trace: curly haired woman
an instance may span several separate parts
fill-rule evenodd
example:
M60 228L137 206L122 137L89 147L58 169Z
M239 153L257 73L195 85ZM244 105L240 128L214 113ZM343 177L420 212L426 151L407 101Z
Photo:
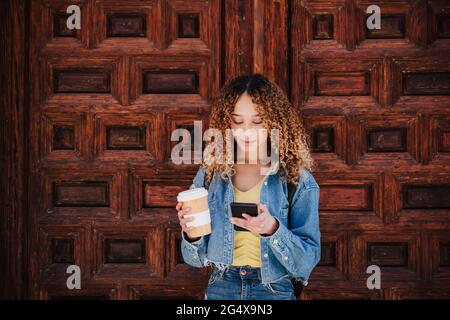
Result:
M313 162L309 152L308 139L298 115L281 89L261 74L249 76L239 76L227 82L213 102L210 118L210 127L218 129L225 137L227 128L233 132L232 139L226 139L224 150L237 150L240 157L225 152L219 155L206 152L203 162L194 179L191 188L205 186L209 188L208 201L211 217L212 233L198 238L190 238L187 233L190 228L186 225L192 218L185 217L190 208L181 209L181 202L176 207L182 231L181 251L185 262L197 268L209 266L213 267L204 298L210 300L295 300L293 278L305 286L313 269L320 259L320 236L318 212L319 187L311 173ZM278 159L275 171L271 164L263 163L260 150L272 143L267 134L249 134L249 132L270 132L275 128L278 133ZM246 202L257 203L258 216L243 214L242 218L232 217L230 202ZM290 204L288 200L288 183L295 188ZM256 155L257 161L248 164L250 158ZM241 231L236 231L235 226L242 227Z

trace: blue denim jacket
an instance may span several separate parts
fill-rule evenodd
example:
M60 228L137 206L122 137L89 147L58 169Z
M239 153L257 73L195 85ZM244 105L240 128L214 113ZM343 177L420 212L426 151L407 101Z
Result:
M278 281L286 277L295 278L306 286L310 274L320 259L320 235L318 211L319 195L319 187L312 175L307 169L303 169L303 173L299 179L299 183L292 199L290 226L288 226L288 211L289 207L287 182L281 180L279 173L266 175L260 191L260 202L266 205L271 215L278 220L279 226L275 233L270 236L260 236L261 280L263 286ZM208 199L211 218L212 233L194 242L187 241L183 230L181 245L182 256L187 264L199 268L214 265L220 270L225 270L233 262L234 246L234 226L229 220L231 213L230 203L234 201L234 192L232 187L230 173L228 179L224 179L216 172L209 187ZM205 170L200 167L193 181L191 188L203 186Z

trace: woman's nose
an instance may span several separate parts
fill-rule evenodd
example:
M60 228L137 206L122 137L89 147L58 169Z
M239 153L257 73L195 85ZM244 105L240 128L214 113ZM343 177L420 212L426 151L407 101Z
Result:
M256 129L251 126L253 125L249 125L249 127L245 129L244 130L244 137L251 139L257 136L257 134Z

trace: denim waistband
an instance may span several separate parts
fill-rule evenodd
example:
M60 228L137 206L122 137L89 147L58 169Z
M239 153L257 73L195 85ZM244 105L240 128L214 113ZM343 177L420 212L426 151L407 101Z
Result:
M229 275L239 277L243 279L256 279L261 280L261 268L257 267L257 268L247 265L243 266L233 266L231 265L226 267L227 268L223 271L225 272Z

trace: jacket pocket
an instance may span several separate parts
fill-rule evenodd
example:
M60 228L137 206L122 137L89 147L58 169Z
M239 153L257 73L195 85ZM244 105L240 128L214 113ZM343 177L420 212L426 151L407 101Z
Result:
M280 208L279 215L280 218L286 219L288 218L289 208L287 205L286 207L284 207Z

